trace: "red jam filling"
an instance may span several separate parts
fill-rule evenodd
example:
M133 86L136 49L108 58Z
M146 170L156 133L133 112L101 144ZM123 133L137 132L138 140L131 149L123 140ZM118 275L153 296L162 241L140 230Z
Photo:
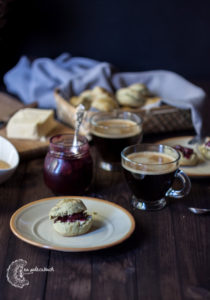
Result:
M206 142L205 145L206 147L210 147L210 140Z
M60 216L55 219L54 223L58 222L56 221L65 222L69 222L82 221L86 221L88 216L86 213L82 212L78 213L77 213L70 215Z
M194 152L193 149L181 146L182 145L177 145L173 147L175 149L181 152L182 152L183 156L188 159L190 158L190 157L193 153Z

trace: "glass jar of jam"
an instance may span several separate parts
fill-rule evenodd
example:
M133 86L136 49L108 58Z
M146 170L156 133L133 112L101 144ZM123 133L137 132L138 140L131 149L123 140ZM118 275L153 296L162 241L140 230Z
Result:
M49 150L45 158L44 165L44 179L47 186L52 190L54 194L59 195L79 195L83 194L90 184L92 179L93 162L90 154L88 140L83 136L78 136L78 146L73 146L73 134L60 134L54 136L50 139L50 143Z

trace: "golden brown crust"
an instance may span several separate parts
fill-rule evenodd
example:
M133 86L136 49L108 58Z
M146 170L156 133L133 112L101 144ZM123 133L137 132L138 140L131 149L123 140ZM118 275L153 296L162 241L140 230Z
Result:
M106 96L105 98L101 98L95 99L92 103L91 107L95 108L101 111L107 112L111 111L116 108L117 108L117 105L115 101L110 97Z
M146 101L146 99L141 89L136 88L137 86L138 85L134 85L133 87L131 86L124 88L119 89L116 93L116 98L120 105L125 106L136 107L140 107L144 105Z
M75 96L70 98L70 104L74 106L75 107L79 105L79 104L83 104L85 106L86 110L90 110L88 109L93 108L100 110L98 111L103 111L108 112L118 107L117 101L115 99L113 94L109 92L105 89L98 86L97 86L90 90L86 90L82 92L79 96Z
M131 109L140 108L145 105L152 105L161 99L154 96L143 83L135 83L127 87L118 89L116 93L114 94L108 91L104 88L97 86L91 90L87 90L83 91L80 95L76 96L70 98L70 104L76 108L79 104L83 104L85 106L86 110L90 110L92 108L102 111L107 112L112 111L120 106L124 109L124 108Z

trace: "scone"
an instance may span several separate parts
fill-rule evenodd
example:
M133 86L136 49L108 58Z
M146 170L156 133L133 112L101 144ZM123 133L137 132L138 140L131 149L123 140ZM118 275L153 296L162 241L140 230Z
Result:
M141 83L137 83L130 85L129 88L130 89L138 91L143 96L147 96L145 97L149 96L152 96L151 92L150 92L146 86L147 85L145 85Z
M83 91L80 95L71 97L70 100L70 104L75 107L76 107L80 104L84 105L86 110L88 110L92 108L98 109L100 111L104 111L106 112L111 111L118 107L118 104L113 94L109 92L105 89L98 86L96 86L91 90L87 90Z
M183 166L192 166L197 164L198 162L198 156L196 152L191 148L185 147L180 145L176 145L172 147L180 153L180 165Z
M94 108L100 111L108 112L113 110L118 107L117 102L114 97L115 96L105 89L97 86L93 88L92 93L92 102L90 107L93 108Z
M107 112L112 111L117 108L117 105L115 101L110 97L108 96L104 98L102 97L103 98L98 98L93 101L91 105L91 107L100 110L98 111L102 111Z
M120 105L125 106L135 107L139 107L143 106L146 100L146 98L141 93L141 91L127 87L128 88L123 88L119 89L116 93L116 98Z
M92 225L93 221L92 216L86 213L87 209L83 202L79 199L69 198L65 198L57 203L57 205L52 208L49 213L49 218L54 221L53 223L53 227L57 232L63 236L74 236L81 235L87 233L90 229Z
M210 137L206 137L204 143L203 143L200 145L198 145L198 149L204 158L208 160L210 159Z
M97 86L93 88L92 91L92 95L96 96L97 98L97 96L101 97L102 95L107 96L113 97L113 94L108 91L104 88Z

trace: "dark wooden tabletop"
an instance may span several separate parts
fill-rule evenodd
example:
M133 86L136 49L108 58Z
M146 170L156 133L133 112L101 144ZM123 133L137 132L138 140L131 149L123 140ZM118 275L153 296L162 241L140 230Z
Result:
M13 177L8 181L0 186L0 299L16 299L33 300L44 299L48 300L75 299L87 300L98 299L118 299L122 300L138 299L149 300L164 299L168 300L191 299L210 299L210 216L197 216L188 211L187 207L192 205L197 207L201 206L210 207L210 178L204 178L199 180L193 179L191 192L186 198L169 202L165 209L155 212L134 211L130 205L131 193L126 184L122 173L102 171L95 167L94 181L88 195L99 197L121 205L132 213L136 222L136 229L132 236L121 244L111 248L90 252L77 253L53 251L39 248L28 244L18 239L11 231L9 225L10 217L17 209L23 205L42 198L53 196L52 192L45 186L43 179L43 157L31 160L22 161ZM6 278L7 270L11 263L19 259L27 261L27 268L53 268L54 272L35 272L29 275L25 275L29 281L29 285L22 288L17 288L11 285ZM161 137L156 135L145 137L144 141L149 142ZM92 152L95 162L97 158L92 145ZM162 134L161 138L167 136Z

